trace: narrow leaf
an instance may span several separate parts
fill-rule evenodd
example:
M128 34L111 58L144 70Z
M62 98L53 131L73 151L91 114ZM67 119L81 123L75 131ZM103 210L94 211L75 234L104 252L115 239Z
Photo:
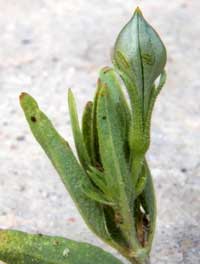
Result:
M74 138L75 144L79 159L82 165L86 170L90 164L90 160L83 137L79 124L78 115L77 113L75 99L73 94L71 90L69 88L68 95L68 102L70 115L72 127Z
M146 166L143 166L141 174L136 185L136 198L142 193L145 187L147 180L147 176L148 178L147 173L148 173L147 170Z
M152 89L151 96L149 104L149 106L145 122L146 124L145 130L146 129L150 129L150 125L152 114L153 109L156 99L160 92L166 81L166 73L167 72L163 71L160 76L159 79L158 85L156 85L154 84Z
M138 248L132 215L132 191L131 182L129 171L127 165L123 148L123 143L121 131L121 127L118 122L118 119L116 110L115 105L110 94L110 90L108 85L101 83L97 107L97 125L98 131L100 152L101 158L107 181L111 191L114 192L117 203L118 201L119 211L123 220L120 225L128 242L131 243L134 248Z
M55 129L50 121L47 117L39 108L36 102L32 97L25 93L20 96L20 102L25 114L25 115L33 134L38 142L44 150L54 166L74 201L81 214L85 221L92 230L98 235L105 240L110 240L109 236L105 228L104 219L104 215L101 207L96 203L87 197L83 191L81 185L82 183L89 186L91 185L90 181L88 177L78 163L70 148L68 144L58 133Z
M14 231L2 230L0 233L0 260L4 261L8 264L95 264L122 264L119 260L110 254L99 248L95 246L85 243L78 242L59 237L52 237L39 234L35 235L25 233L18 231Z
M93 104L92 102L88 102L85 107L82 118L82 132L84 141L89 157L92 157L92 124L93 120L92 115Z
M112 206L116 205L111 201L108 200L105 194L96 188L91 186L90 187L86 186L83 185L83 191L85 192L86 196L87 196L91 199L101 204Z
M118 116L119 122L121 126L122 136L125 139L127 139L128 132L131 120L131 114L130 109L128 105L122 90L116 74L114 70L112 68L106 67L102 69L100 73L100 77L101 81L109 87L109 92L111 99L112 97L113 104L115 104L116 110L118 114Z
M109 188L106 183L105 178L105 174L92 167L90 167L90 170L86 172L89 176L91 180L102 192L106 194L107 192L108 194L108 188Z

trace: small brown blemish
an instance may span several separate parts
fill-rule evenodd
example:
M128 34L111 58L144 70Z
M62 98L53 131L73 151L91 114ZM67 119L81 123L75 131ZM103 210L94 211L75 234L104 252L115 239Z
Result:
M106 83L102 83L102 89L100 93L100 96L106 96L107 95L107 91L106 90L108 87Z
M21 101L27 94L28 93L22 92L19 98L20 98Z
M55 240L53 241L53 245L58 246L59 245L59 241Z
M105 120L106 120L106 116L103 116L102 119Z
M101 84L102 83L100 78L98 78L97 83L98 88Z
M93 106L93 102L92 101L88 101L86 105L86 108L91 108Z
M111 68L107 66L103 68L102 71L104 74L111 70Z
M118 50L116 53L116 54L118 58L119 61L120 59L120 63L124 66L123 67L127 69L130 68L129 62L128 61L125 57L124 54L123 54Z
M2 245L6 245L7 242L9 242L9 235L5 232L7 231L3 231L1 228L0 231L1 229L0 238L0 244Z
M115 212L115 221L116 225L120 225L123 224L123 220L121 214L119 212Z
M144 63L149 65L153 65L155 61L155 59L153 55L154 54L150 54L146 53L142 55L142 58Z
M31 120L32 122L36 122L37 120L35 116L31 116Z
M98 161L97 163L96 161L95 166L99 171L103 172L104 171L102 166Z

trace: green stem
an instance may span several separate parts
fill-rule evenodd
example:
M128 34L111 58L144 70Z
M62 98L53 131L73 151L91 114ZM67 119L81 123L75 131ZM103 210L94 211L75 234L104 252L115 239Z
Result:
M132 178L133 186L136 186L141 170L143 165L144 159L144 155L134 155L132 160L132 164L131 167L132 165L131 171L132 169Z

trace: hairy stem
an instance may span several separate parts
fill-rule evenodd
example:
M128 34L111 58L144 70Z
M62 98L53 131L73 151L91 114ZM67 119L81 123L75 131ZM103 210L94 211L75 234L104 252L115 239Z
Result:
M138 179L139 176L143 165L144 159L144 155L135 155L134 157L133 155L132 166L132 181L134 186L136 186Z

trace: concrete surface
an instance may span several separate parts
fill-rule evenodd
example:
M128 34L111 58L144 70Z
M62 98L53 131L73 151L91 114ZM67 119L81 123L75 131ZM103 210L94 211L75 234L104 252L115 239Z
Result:
M23 91L27 91L37 99L41 107L49 116L57 128L69 141L73 145L71 130L69 124L69 116L66 97L67 88L71 87L76 94L80 112L83 108L84 104L93 96L99 69L103 66L110 65L110 53L117 34L130 17L135 7L140 4L145 16L158 31L166 45L168 52L168 81L160 96L155 109L152 127L152 143L148 156L157 191L158 207L158 219L157 232L152 255L152 264L200 264L199 198L200 150L200 123L199 119L200 109L200 47L199 43L200 29L200 0L191 1L181 0L172 1L162 0L157 1L105 0L100 1L76 0L6 0L0 0L0 116L0 228L10 228L55 235L62 235L73 239L90 242L110 250L86 228L71 200L50 163L30 132L18 103L18 95Z

